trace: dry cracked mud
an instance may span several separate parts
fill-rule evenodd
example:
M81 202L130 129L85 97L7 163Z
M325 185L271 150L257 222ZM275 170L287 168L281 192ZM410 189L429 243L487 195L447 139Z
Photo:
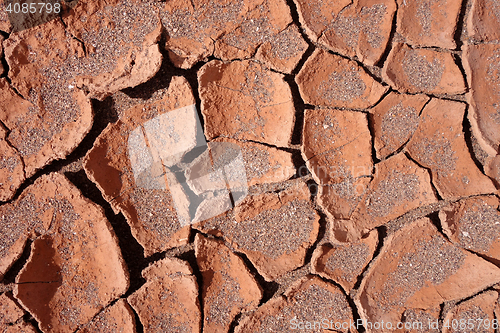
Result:
M0 333L120 333L381 332L499 332L500 317L500 0L190 0L46 0L0 0Z

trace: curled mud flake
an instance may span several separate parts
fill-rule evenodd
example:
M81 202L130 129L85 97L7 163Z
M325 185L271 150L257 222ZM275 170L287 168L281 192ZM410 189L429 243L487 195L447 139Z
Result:
M242 259L234 254L220 241L207 238L197 235L195 241L195 251L198 265L203 277L203 306L205 314L205 318L204 329L208 332L219 332L222 330L228 330L236 315L242 312L246 312L256 308L262 296L262 292L259 286L245 265Z

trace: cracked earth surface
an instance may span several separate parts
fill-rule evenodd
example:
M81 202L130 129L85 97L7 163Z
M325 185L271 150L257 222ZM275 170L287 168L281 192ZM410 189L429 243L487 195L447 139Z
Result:
M197 332L499 332L500 313L500 0L234 0L166 0L93 0L63 1L61 13L32 20L7 12L13 0L0 1L0 333Z

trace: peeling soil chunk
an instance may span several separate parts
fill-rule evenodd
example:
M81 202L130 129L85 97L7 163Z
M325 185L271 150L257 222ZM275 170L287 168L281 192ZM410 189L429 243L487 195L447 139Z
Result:
M387 88L376 81L364 70L355 62L336 55L331 54L323 50L318 49L310 56L299 73L296 78L300 93L305 103L320 106L354 108L358 109L367 108L373 105L380 100Z
M340 285L348 295L355 285L359 276L371 260L378 244L378 233L375 229L366 236L366 237L355 243L335 244L325 244L318 247L313 254L312 259L312 272L328 279L331 279Z
M302 0L296 0L300 20L308 35L314 42L318 42L333 51L352 58L354 56L369 65L374 65L381 57L386 47L391 33L393 17L397 6L393 0L378 0L374 1L364 0L325 2L317 0L310 1Z
M368 190L349 220L337 220L332 225L334 234L341 242L350 239L357 239L375 227L382 225L414 209L436 202L437 200L430 182L430 176L427 170L420 167L403 154L399 154L377 164L375 168L375 173Z
M235 61L227 64L219 61L212 61L202 67L198 74L199 90L201 101L201 108L205 122L205 134L208 140L221 136L236 139L257 141L281 147L289 146L294 125L295 113L290 88L281 75L265 69L257 63L252 61Z
M51 35L38 27L15 34L4 42L6 57L9 67L17 69L8 73L12 83L12 88L6 79L0 79L0 95L3 102L0 106L0 120L10 131L7 137L8 142L18 151L24 163L25 172L27 177L33 176L36 171L55 159L66 157L81 141L91 128L93 119L90 101L80 89L69 89L70 84L67 71L60 62L52 67L49 63L55 55L40 52L46 48L66 50L64 56L77 58L82 49L76 44L74 39L66 37L63 25L54 21L46 24L51 26L46 26ZM17 58L19 54L23 54L31 49L40 50L28 57L29 64L18 64L23 60ZM37 38L37 32L44 38ZM61 75L67 80L60 79ZM53 38L50 43L49 36ZM36 53L37 59L33 58Z
M451 241L462 248L475 252L484 256L496 264L500 264L500 210L500 200L494 196L480 196L478 197L468 198L454 203L442 209L439 215L444 231Z
M298 281L286 291L285 295L272 299L263 305L250 316L245 318L235 329L235 333L264 332L287 332L301 328L308 331L315 332L325 332L320 325L326 318L328 329L343 333L352 332L345 328L349 326L353 321L352 311L346 298L340 289L315 277L309 276ZM341 328L344 322L344 330Z
M66 157L81 141L92 126L92 112L89 97L101 99L114 92L127 87L135 86L150 79L159 69L162 58L156 43L160 35L161 27L157 9L151 4L134 1L111 1L97 0L92 2L80 1L64 19L64 23L60 20L53 20L45 24L13 34L4 42L6 61L11 69L8 74L12 84L20 96L13 92L2 83L1 94L17 104L3 102L0 111L0 120L11 130L7 139L20 153L25 163L27 177L32 176L36 171L55 159ZM11 108L16 105L22 106L12 112Z
M495 333L498 326L498 322L496 319L496 311L498 308L498 293L494 291L487 291L459 304L452 309L444 316L443 325L443 333L448 333L463 332L465 326L469 332L470 331L484 333ZM472 331L468 329L473 328Z
M500 2L497 0L473 0L467 23L468 31L470 37L478 41L496 41L500 40Z
M147 255L187 243L190 230L178 216L172 192L168 180L167 168L181 161L187 152L200 145L201 128L197 123L197 116L191 89L185 78L173 77L169 85L158 98L145 101L126 110L117 122L109 125L101 134L85 158L84 167L89 177L101 190L105 199L109 201L115 212L122 212L131 226L133 235L144 248Z
M293 71L308 48L308 44L302 37L297 26L292 24L268 41L264 42L259 48L255 56L255 58L274 70L289 74Z
M135 319L135 316L131 308L124 299L117 300L117 302L100 313L81 329L76 332L79 333L136 333Z
M300 182L279 193L268 193L248 197L232 212L207 221L194 227L204 232L226 238L236 250L245 253L260 273L266 280L271 281L304 264L305 256L308 248L315 242L319 227L319 216L309 200L310 194L308 187L305 183Z
M418 127L420 120L419 116L424 106L430 99L424 95L410 95L391 93L380 102L380 103L370 110L370 120L372 121L374 134L374 145L378 159L383 159L395 152L408 142Z
M5 140L6 132L0 125L0 201L6 201L12 198L18 188L25 180L24 169L24 164L17 151ZM4 79L0 79L0 84L5 83Z
M427 105L422 112L420 125L406 148L413 159L423 166L429 169L432 173L433 184L444 199L448 199L494 192L495 188L490 179L480 172L473 160L466 144L462 124L466 105L460 102L433 99Z
M436 94L463 94L466 90L464 79L462 74L450 53L436 51L429 49L412 49L407 44L397 43L392 49L384 66L382 74L385 81L389 83L393 88L401 92Z
M428 218L423 218L405 227L386 239L384 246L360 286L360 291L355 298L362 319L373 323L382 321L396 323L400 320L403 313L407 308L428 309L433 308L446 301L458 300L472 295L500 281L500 269L479 257L457 247L448 241L441 235ZM386 328L384 330L370 329L367 332L385 332L394 331Z
M462 0L397 0L398 4L397 27L397 32L405 38L407 43L413 46L429 47L433 46L443 48L454 49L456 46L454 39L454 35L462 5Z
M366 115L360 112L325 109L318 109L314 110L307 110L304 119L302 154L317 183L322 184L328 184L339 183L362 176L371 175L373 166L371 154L371 138Z
M464 65L471 90L467 96L471 107L468 116L472 129L482 149L490 156L495 156L499 152L500 142L500 45L490 44L481 44L477 45L466 45L464 51Z
M144 270L142 274L147 281L138 291L129 296L128 301L137 313L146 333L181 332L186 332L199 333L201 326L201 316L198 298L198 288L195 277L193 276L191 267L186 263L178 259L165 258L153 264Z
M262 294L261 289L244 263L243 260L234 254L224 245L222 241L210 239L197 235L195 241L195 249L198 266L202 274L202 278L203 284L202 289L204 316L205 320L204 327L204 332L227 332L236 315L242 312L247 312L256 308L259 304Z
M25 223L30 220L32 224L38 224L38 228L33 230L36 234L46 228L33 242L29 259L16 278L14 296L33 316L38 321L42 332L72 332L90 320L113 300L127 291L129 284L127 269L121 255L116 237L104 215L103 210L82 196L78 190L61 174L51 174L39 178L33 185L26 189L25 195L16 202L19 210L7 216L8 223Z

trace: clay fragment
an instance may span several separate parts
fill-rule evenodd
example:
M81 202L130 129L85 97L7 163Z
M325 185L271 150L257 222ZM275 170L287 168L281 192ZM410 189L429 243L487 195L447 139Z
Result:
M282 192L276 193L268 193L246 197L233 211L193 226L201 231L213 235L223 236L236 250L244 253L255 266L259 272L266 280L271 281L304 264L305 256L308 248L315 242L319 228L319 216L310 202L310 192L306 184L302 182L295 182Z
M153 4L134 1L113 1L111 6L104 0L91 2L81 1L63 17L64 23L59 19L25 30L11 34L4 44L5 57L10 69L8 74L16 93L5 82L1 83L1 94L7 99L17 103L2 103L0 110L0 120L11 130L7 139L20 153L25 163L26 176L31 177L36 171L54 160L66 157L81 142L92 126L92 109L89 97L103 99L108 95L123 88L135 86L151 78L159 70L162 58L156 43L160 35L161 26L157 10ZM22 106L12 111L14 105Z
M379 163L375 167L375 173L367 191L349 220L335 220L331 225L334 238L331 242L340 241L351 241L356 240L374 228L384 224L414 209L436 202L437 198L431 185L429 172L422 168L402 154L398 154Z
M387 238L380 253L360 285L359 292L355 297L355 302L359 309L361 318L366 321L373 323L382 321L396 323L402 318L402 314L408 309L431 309L446 301L458 300L472 295L500 281L500 269L477 256L459 248L448 241L441 235L428 218L423 218L403 228ZM369 327L366 332L389 332L394 331L385 326L383 330Z
M467 116L471 126L471 130L480 147L487 155L483 164L485 173L498 182L500 181L499 157L497 157L500 146L500 103L498 103L500 96L500 68L498 64L500 57L500 46L493 44L468 44L464 46L464 52L463 61L469 85L471 89L467 96L468 101L470 105Z
M12 324L16 322L20 318L24 315L24 311L17 305L10 294L5 293L0 295L0 328L5 329L6 324Z
M91 320L96 314L113 300L125 293L129 285L128 271L122 258L117 239L101 208L87 199L61 174L49 174L41 177L30 186L14 204L20 209L9 212L6 223L13 225L31 223L25 227L24 236L31 232L34 239L29 259L16 278L14 296L33 316L38 321L42 332L63 332L74 331L80 326Z
M500 210L500 200L495 196L479 196L461 200L451 204L440 211L439 216L442 224L443 230L451 241L456 245L479 254L496 264L500 264Z
M460 303L449 311L444 317L443 322L443 333L460 332L464 327L467 329L473 329L470 331L489 333L494 333L498 324L496 315L498 308L498 292L489 290L470 299Z
M396 8L395 1L388 0L369 1L365 0L345 1L337 1L330 3L316 0L312 1L295 0L299 13L299 18L308 35L312 40L321 44L333 51L352 58L356 56L359 60L371 66L375 64L381 57L387 45L392 28L392 23Z
M395 89L401 92L416 93L439 94L462 94L466 92L466 88L463 75L450 53L436 51L429 49L412 49L408 45L401 43L396 43L393 47L384 66L382 73L383 78L387 82Z
M24 164L17 151L5 140L6 132L0 124L0 197L0 201L6 201L12 198L18 188L25 180L24 169Z
M90 179L99 187L105 199L109 201L115 212L123 212L132 229L133 235L144 248L147 255L187 243L190 229L179 217L177 213L170 185L177 183L168 182L166 168L180 161L188 151L200 145L201 128L197 124L197 116L194 107L194 99L190 86L184 78L173 77L161 98L148 100L142 104L138 104L126 110L117 122L109 125L98 138L84 160L84 168ZM174 137L167 137L170 132Z
M349 330L351 324L354 322L351 309L346 297L340 289L328 283L323 281L317 277L307 276L297 282L286 291L284 296L280 296L272 299L260 307L251 315L242 320L240 324L235 328L235 333L258 332L285 332L302 327L306 330L314 330L314 332L327 332L332 331L345 333L350 332L357 333L356 328ZM326 318L327 323L323 322Z
M60 56L66 58L77 58L82 51L81 46L76 43L74 39L65 36L64 26L56 21L51 21L45 25L13 34L4 43L6 59L10 68L14 69L9 72L12 88L6 79L0 79L0 95L3 102L0 108L0 120L10 131L7 140L19 153L24 162L26 176L31 177L36 171L55 159L66 157L81 141L91 128L93 119L92 110L90 101L81 90L68 88L71 84L63 62L60 58L56 58L45 48L65 50ZM29 54L28 60L18 55L28 52L23 50L40 50ZM54 39L48 42L47 30ZM51 65L49 61L57 61L56 65ZM42 37L37 39L39 33Z
M330 184L339 183L365 176L372 175L373 163L371 155L371 138L366 115L360 112L326 109L317 109L315 110L306 110L304 119L302 155L306 162L307 166L318 184Z
M495 192L495 188L490 179L481 173L473 161L465 141L462 123L466 105L458 102L436 99L432 99L422 111L420 124L406 148L414 160L431 171L433 184L444 199L449 199Z
M198 288L195 277L193 276L191 267L186 263L178 259L165 258L154 263L144 270L142 274L147 281L140 289L128 297L128 302L137 313L144 328L144 333L174 331L199 333L201 326L201 317L198 299Z
M0 59L2 59L4 58L3 43L4 39L3 35L1 36L0 37ZM0 76L4 75L5 69L3 65L4 64L0 64ZM1 13L0 16L1 18Z
M436 47L452 49L456 47L454 36L462 5L462 0L437 0L439 1L425 0L421 1L417 0L397 0L398 4L397 27L397 32L402 35L406 43L413 46L428 47Z
M361 109L370 107L380 100L387 88L376 81L363 69L355 62L336 55L331 54L321 49L317 49L308 59L301 70L296 77L296 81L299 87L300 93L305 103L320 106L343 108L350 108Z
M317 274L321 276L334 281L340 285L348 295L356 283L358 278L371 260L378 244L378 232L374 229L366 237L355 243L335 244L325 244L318 247L314 252L311 259L312 265L312 273Z
M281 75L265 69L262 65L252 61L236 61L229 63L224 63L220 61L211 61L203 66L198 73L199 90L201 101L201 109L205 122L205 134L208 140L221 137L261 142L280 147L287 147L291 140L295 117L295 111L292 99L290 88Z
M135 0L128 1L120 0L96 0L91 2L87 1L79 1L69 14L63 18L69 32L83 42L88 51L85 58L80 60L76 70L72 67L75 77L76 86L86 91L90 97L102 100L109 95L115 92L128 87L134 87L152 78L160 68L162 59L158 44L161 32L161 25L158 8L152 3Z
M489 42L490 41L496 41L500 40L500 2L497 0L473 0L467 21L467 25L469 37L477 41Z
M119 299L117 302L100 313L95 317L85 326L77 331L77 333L134 333L136 332L135 319L134 313L128 304L125 299Z
M255 56L255 58L274 70L289 74L293 71L308 48L308 44L302 37L296 25L292 24L289 27L279 33L271 39L261 44Z
M209 332L217 332L228 331L236 315L242 312L247 312L256 308L259 304L262 294L262 290L244 263L242 259L232 253L230 249L225 246L222 241L206 238L197 234L195 241L195 250L198 266L202 274L203 280L202 290L204 315L205 320L204 327L204 331Z
M378 159L384 159L395 152L408 142L418 127L420 120L419 116L424 106L430 99L424 95L408 95L404 94L390 93L378 104L370 110L370 119L373 127L374 137L374 145Z

